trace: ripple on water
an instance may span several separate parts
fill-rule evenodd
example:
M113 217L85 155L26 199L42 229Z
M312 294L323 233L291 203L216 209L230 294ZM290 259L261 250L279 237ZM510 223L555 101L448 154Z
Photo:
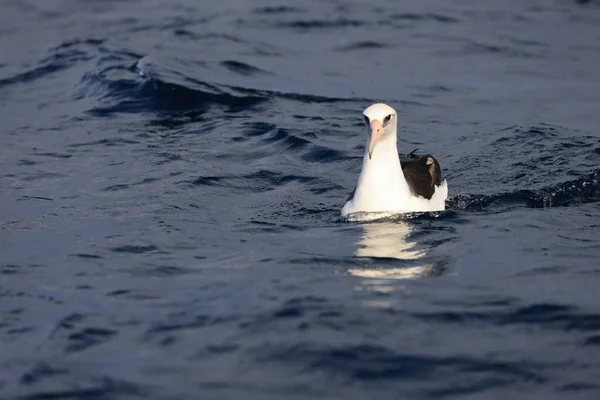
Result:
M102 319L92 314L86 315L79 313L72 313L59 321L51 335L54 341L61 343L66 353L70 353L82 351L94 346L99 345L112 339L118 334L117 330L102 326ZM97 325L93 322L97 319Z
M274 26L278 28L288 28L302 30L340 29L344 28L364 26L366 22L362 20L341 18L335 19L321 19L301 20L278 22Z
M288 6L281 6L267 6L254 9L254 13L259 14L266 14L270 15L275 14L279 14L296 13L304 11L299 8Z
M293 182L308 183L318 179L314 177L298 175L286 174L278 173L267 170L259 170L259 171L243 176L202 176L191 182L193 185L212 186L218 186L241 190L251 190L261 192L272 190Z
M119 246L111 248L110 250L117 253L125 253L140 254L155 251L159 249L153 245L122 245L124 246Z
M390 45L373 41L361 41L352 44L334 48L338 51L357 51L377 49L384 49L390 47Z
M442 23L458 23L461 21L457 18L452 16L440 14L430 13L421 13L423 14L415 13L400 13L389 16L389 19L397 21L408 21L415 22L430 21Z
M219 64L231 71L237 73L241 75L247 76L259 74L265 74L268 72L261 70L261 69L239 61L227 60L222 62Z
M446 357L429 356L398 352L386 347L372 344L322 346L301 341L293 345L266 345L258 348L253 352L259 362L267 362L300 365L303 369L326 372L337 378L343 378L355 381L376 381L381 382L405 379L427 384L430 395L445 395L462 392L466 393L499 387L516 382L542 384L548 380L544 373L545 366L535 363L492 360L484 358L452 356ZM467 385L458 382L449 386L443 382L438 385L432 385L430 380L442 373L450 372L457 373L470 373L471 383ZM436 386L447 386L443 388L434 389Z

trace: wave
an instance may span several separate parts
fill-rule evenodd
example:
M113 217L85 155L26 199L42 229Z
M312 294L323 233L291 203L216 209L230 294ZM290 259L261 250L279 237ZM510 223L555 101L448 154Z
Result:
M452 195L448 202L449 208L461 210L505 209L509 207L522 206L534 208L570 206L600 201L600 171L597 167L600 160L600 138L565 128L546 124L540 124L532 127L513 126L482 136L477 148L470 149L469 153L459 157L457 161L448 167L446 177L450 183L457 182L468 187L469 193ZM460 192L462 185L453 189ZM472 142L464 145L473 146Z
M158 77L149 77L147 73L135 65L130 68L130 72L137 72L143 80L121 79L112 82L104 76L103 71L99 74L89 74L84 78L85 84L95 81L105 85L105 90L99 97L102 102L107 104L89 110L90 114L100 116L116 113L135 113L149 111L167 111L201 110L212 104L219 104L245 108L254 106L266 100L264 96L241 89L212 84L184 77L178 81L174 82Z
M50 54L42 59L33 67L4 78L0 78L0 88L20 84L26 84L38 80L46 78L51 75L70 68L79 63L91 60L95 56L87 49L91 46L99 46L103 41L90 39L91 40L69 42L51 49Z
M532 190L524 189L511 192L489 195L480 195L476 194L451 196L447 204L449 209L473 211L496 210L505 210L509 208L520 207L539 208L564 207L599 202L600 198L600 169L577 179L538 190Z
M332 96L333 90L327 90L322 94L308 93L302 90L306 85L301 81L302 77L288 79L243 61L230 59L218 61L197 61L191 62L178 59L162 59L154 60L154 57L143 57L132 65L114 65L85 74L80 84L79 97L96 97L101 104L89 110L89 115L104 116L116 113L135 113L148 111L173 112L193 110L202 111L213 105L227 106L236 109L251 109L269 100L280 99L306 103L363 102L368 100L360 98ZM286 91L274 88L281 86L282 78L290 90ZM210 76L210 80L205 79Z

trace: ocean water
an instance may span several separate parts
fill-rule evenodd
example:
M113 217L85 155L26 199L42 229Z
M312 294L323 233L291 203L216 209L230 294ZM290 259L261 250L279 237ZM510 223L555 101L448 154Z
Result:
M65 0L0 0L0 399L599 399L600 391L600 5L599 1L544 0L320 1ZM339 212L356 183L367 135L360 112L372 102L387 102L399 112L399 151L405 154L416 148L436 156L450 187L447 211L367 223L342 222Z

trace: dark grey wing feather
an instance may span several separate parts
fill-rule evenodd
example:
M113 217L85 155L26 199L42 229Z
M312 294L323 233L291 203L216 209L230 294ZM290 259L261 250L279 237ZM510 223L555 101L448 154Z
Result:
M432 156L428 154L421 157L415 155L413 150L407 158L401 159L401 166L406 180L411 191L414 195L421 196L427 199L431 199L435 191L435 186L439 186L442 182L441 168L437 160Z

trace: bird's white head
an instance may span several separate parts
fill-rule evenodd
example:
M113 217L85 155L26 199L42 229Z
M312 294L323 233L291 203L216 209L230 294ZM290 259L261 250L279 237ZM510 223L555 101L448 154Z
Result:
M370 136L368 152L370 160L377 144L383 140L388 138L393 139L394 147L396 142L397 118L397 112L391 107L382 103L377 103L368 107L362 112L366 123L370 129Z

